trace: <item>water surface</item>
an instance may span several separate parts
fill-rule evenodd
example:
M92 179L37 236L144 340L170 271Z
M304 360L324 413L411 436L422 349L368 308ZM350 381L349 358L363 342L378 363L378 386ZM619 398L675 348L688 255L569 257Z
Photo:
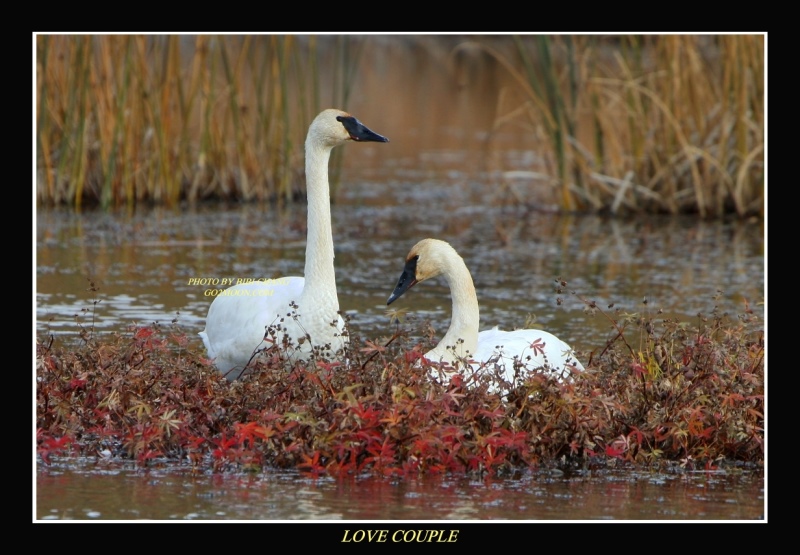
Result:
M465 203L443 215L432 203L420 202L411 213L402 203L377 206L346 197L334 206L337 282L342 309L350 315L353 332L372 339L391 333L385 304L403 268L404 256L417 240L428 236L448 239L465 259L472 273L481 304L482 327L520 328L528 321L555 333L581 350L593 350L611 333L606 318L588 313L575 294L595 302L608 313L637 312L660 318L676 317L696 322L698 313L708 316L715 308L735 316L749 307L763 314L764 284L762 224L746 222L721 223L672 218L622 221L595 216L564 216L527 212L511 207ZM103 332L156 322L167 325L174 321L192 337L201 330L218 280L302 275L305 251L305 206L275 207L255 206L205 207L182 211L153 210L131 215L75 214L57 209L37 213L36 284L36 331L70 340L81 326ZM441 280L431 280L391 306L431 321L443 333L450 315L449 291ZM566 280L568 286L558 293L556 279Z
M606 470L588 472L572 476L548 472L526 472L513 479L474 479L450 476L399 480L375 477L337 479L329 477L307 477L292 472L270 471L257 475L194 474L187 468L175 468L146 470L85 461L57 462L37 473L37 520L252 520L375 521L462 520L473 521L502 520L514 521L685 520L757 520L765 518L765 494L762 474L741 471L683 472L671 474Z

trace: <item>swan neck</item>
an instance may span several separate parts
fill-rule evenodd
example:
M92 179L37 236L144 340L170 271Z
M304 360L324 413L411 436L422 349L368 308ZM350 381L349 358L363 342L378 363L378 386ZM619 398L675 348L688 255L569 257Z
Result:
M445 360L452 361L457 358L476 354L478 343L479 317L479 306L473 280L463 261L459 256L458 260L453 259L444 269L443 274L450 288L452 301L452 316L450 325L447 332L434 351Z
M304 276L305 280L303 295L318 292L331 293L336 299L336 288L334 268L334 248L333 244L330 203L330 190L328 176L328 165L332 148L309 140L306 144L306 169L308 211L307 220L307 241Z

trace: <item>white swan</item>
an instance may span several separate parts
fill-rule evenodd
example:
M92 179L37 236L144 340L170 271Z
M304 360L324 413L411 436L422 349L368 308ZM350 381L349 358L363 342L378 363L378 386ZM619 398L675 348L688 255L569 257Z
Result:
M241 376L256 351L274 345L289 344L289 351L284 354L287 360L308 359L313 350L327 358L335 356L347 343L345 324L340 314L334 270L334 248L332 239L328 166L332 148L351 140L358 142L388 142L387 138L372 131L347 112L326 108L310 124L305 143L305 164L308 203L306 256L304 277L289 277L232 286L215 298L209 309L204 330L199 334L216 368L231 381Z
M520 362L528 370L544 369L562 379L567 378L572 372L585 370L570 346L550 333L535 329L521 329L513 331L501 331L497 327L479 333L479 304L471 275L464 261L451 245L443 241L434 239L424 239L416 244L407 255L404 269L387 303L391 304L406 291L419 282L442 275L448 283L452 299L452 314L450 326L442 340L423 356L433 363L446 363L445 373L450 375L456 372L460 363L468 362L473 370L479 373L499 371L502 378L507 382L514 383Z

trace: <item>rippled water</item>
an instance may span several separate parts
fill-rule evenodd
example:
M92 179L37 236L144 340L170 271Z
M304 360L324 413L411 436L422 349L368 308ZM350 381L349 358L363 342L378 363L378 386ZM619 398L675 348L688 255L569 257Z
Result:
M371 477L343 479L306 477L286 472L269 472L259 475L194 475L187 469L176 468L147 470L115 467L91 461L57 462L37 473L37 519L46 520L318 520L412 520L741 520L765 519L765 499L763 474L746 472L696 472L660 474L606 470L572 476L555 473L525 473L515 479L473 479L454 477L396 480Z
M758 222L721 223L672 218L622 221L595 216L563 216L527 212L514 207L464 202L443 215L433 202L419 201L410 212L401 198L384 206L367 203L370 197L357 194L393 187L371 184L349 190L333 209L339 303L350 316L354 333L371 338L391 333L385 304L402 270L406 253L418 239L429 236L447 239L463 255L473 275L481 304L481 326L521 327L529 318L584 351L600 346L611 331L605 317L585 313L585 306L571 292L576 292L608 312L641 312L659 317L677 317L695 322L698 312L707 315L716 307L735 316L748 306L763 313L764 285L763 229ZM305 206L293 206L285 210L254 206L209 207L173 212L155 210L132 215L76 214L63 211L40 211L37 215L36 312L38 332L53 334L66 341L76 338L79 325L100 332L153 323L176 324L193 336L202 329L216 279L265 278L302 274L305 249ZM449 291L441 280L431 280L391 306L432 322L442 333L450 320ZM566 279L568 288L556 294L556 278Z

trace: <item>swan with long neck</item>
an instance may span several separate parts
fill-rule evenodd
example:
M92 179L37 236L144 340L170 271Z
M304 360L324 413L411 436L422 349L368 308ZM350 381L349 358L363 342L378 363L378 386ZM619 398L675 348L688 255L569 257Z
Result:
M221 292L209 307L205 329L199 334L217 369L232 381L244 373L257 351L274 346L284 349L287 361L307 360L314 352L326 358L336 357L348 343L344 320L340 316L334 268L334 248L332 234L328 169L332 148L350 141L361 142L388 142L387 138L372 131L347 112L328 108L321 112L310 125L305 142L305 164L308 206L306 255L304 277L290 277L235 285Z
M441 341L432 349L425 353L424 358L433 363L442 365L445 373L451 374L468 365L477 373L499 370L507 382L514 383L519 369L523 367L528 370L544 370L564 380L575 371L583 371L584 367L577 359L572 348L563 341L546 331L535 329L524 329L505 331L495 328L479 332L479 303L471 275L463 259L449 243L435 239L424 239L415 245L407 255L404 269L387 303L391 304L417 283L442 275L449 286L452 300L452 314L450 326Z

